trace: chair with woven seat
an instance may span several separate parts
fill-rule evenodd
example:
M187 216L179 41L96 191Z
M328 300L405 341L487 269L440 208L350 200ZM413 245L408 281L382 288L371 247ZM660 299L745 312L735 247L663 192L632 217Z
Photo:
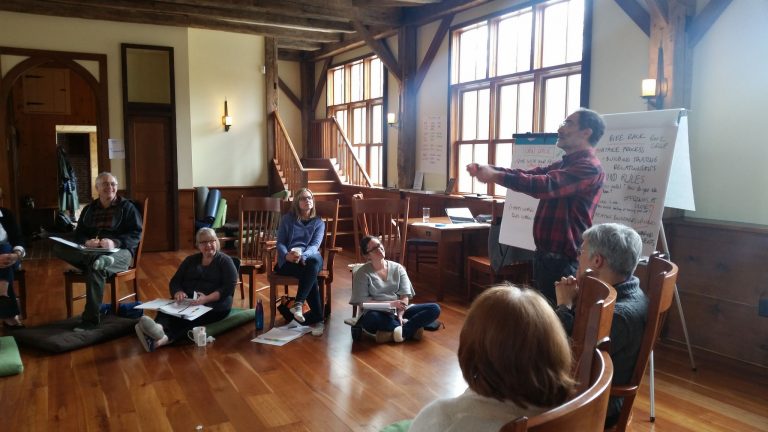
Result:
M510 246L499 244L500 217L497 213L497 204L495 200L491 203L491 227L489 231L487 256L468 256L465 263L466 291L467 300L470 301L472 297L473 275L479 273L486 276L486 283L479 283L479 285L486 287L497 283L501 280L507 280L517 284L529 284L532 278L532 267L531 260L533 256L532 252ZM501 256L502 266L495 271L491 256L496 253Z
M143 227L136 253L130 266L127 270L116 273L109 277L106 282L110 285L112 313L117 314L120 302L133 297L135 301L139 301L138 267L140 263L143 245L144 236L147 230L147 220L148 198L145 198L141 207L137 202L133 202L142 213L142 223ZM86 275L78 270L69 270L64 273L65 285L65 297L67 312L67 318L72 317L74 301L86 298L86 294L74 296L73 289L73 284L86 284ZM123 283L133 281L133 291L125 296L118 297L118 292Z
M648 280L645 292L648 302L648 311L640 351L629 383L625 385L614 385L611 391L611 397L623 397L623 402L618 422L609 430L624 431L631 420L631 415L633 403L638 391L648 363L653 361L653 348L659 336L663 321L672 304L678 272L678 266L657 254L650 257L647 267ZM651 375L651 383L654 376Z
M595 349L590 352L591 360L590 382L587 389L563 404L531 418L521 417L508 423L501 428L499 432L560 432L564 431L597 432L603 430L607 405L613 376L613 366L610 356L606 352Z
M266 270L264 258L264 253L269 242L273 242L276 238L280 217L282 200L278 198L264 197L241 197L238 202L239 224L239 243L238 247L240 263L240 269L239 274L241 290L241 297L243 297L243 276L248 274L249 286L249 307L254 308L254 281L256 273L264 273Z
M320 254L322 255L324 267L317 276L321 299L323 303L323 317L327 318L331 312L333 271L335 255L342 249L335 247L338 222L339 199L331 201L318 201L314 203L317 215L325 222L325 232L320 247ZM276 247L269 245L266 250L265 262L270 263L266 266L267 278L270 284L270 328L274 326L277 311L278 287L284 286L284 295L288 295L289 286L298 286L298 278L293 276L280 275L273 270L277 260Z
M352 204L355 250L358 263L364 262L358 241L363 237L369 235L378 237L385 249L388 260L397 262L405 265L409 204L409 198L402 199L396 198L364 198L362 199L353 199ZM357 307L353 305L353 316L357 316Z

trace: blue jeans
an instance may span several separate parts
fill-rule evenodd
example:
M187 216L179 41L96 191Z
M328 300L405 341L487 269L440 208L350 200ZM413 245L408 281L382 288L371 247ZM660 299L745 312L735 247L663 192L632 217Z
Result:
M564 277L575 275L578 267L578 261L561 254L547 253L536 251L533 266L533 276L536 287L547 299L553 306L557 305L554 283Z
M425 304L416 304L412 305L405 310L403 317L408 320L403 327L403 336L406 341L412 339L417 330L435 321L440 316L440 306L435 303L427 303ZM375 310L366 310L355 324L370 333L375 333L378 331L392 331L401 324L394 313Z
M276 270L278 274L295 277L299 279L298 288L296 298L296 303L308 303L310 310L305 316L305 320L304 325L309 325L323 320L324 315L322 301L320 297L318 281L317 277L322 269L323 263L323 257L318 253L308 256L303 265L286 261L283 265Z
M19 268L20 264L18 262L10 267L0 268L0 280L8 281L8 288L7 295L13 302L8 302L8 307L0 306L0 318L11 318L15 317L20 313L16 299L15 293L13 289L14 271ZM5 242L0 244L0 254L7 254L12 252L12 247L9 243Z

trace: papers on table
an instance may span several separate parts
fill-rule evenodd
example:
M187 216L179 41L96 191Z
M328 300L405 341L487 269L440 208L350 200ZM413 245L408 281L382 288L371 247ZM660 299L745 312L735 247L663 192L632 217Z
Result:
M192 305L193 299L186 299L178 303L172 299L157 299L136 306L135 309L139 309L158 310L170 315L182 318L191 321L201 316L211 310L212 308L202 305Z
M57 242L82 251L100 254L113 253L119 251L119 248L105 249L107 248L93 248L84 246L71 241L66 240L62 238L54 236L47 237L52 240Z
M288 324L281 327L275 327L253 339L252 342L278 346L282 346L293 340L297 339L307 333L311 332L312 328L308 326L303 326L295 321L292 321Z

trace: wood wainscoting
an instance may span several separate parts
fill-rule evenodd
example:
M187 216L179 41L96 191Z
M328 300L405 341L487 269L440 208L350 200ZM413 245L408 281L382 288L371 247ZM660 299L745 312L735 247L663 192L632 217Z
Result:
M691 342L694 347L768 368L768 318L757 315L759 298L768 296L768 226L687 218L681 218L665 222L666 231L672 260L679 266L678 288ZM673 307L668 319L666 336L672 340L684 342L684 337L677 308Z

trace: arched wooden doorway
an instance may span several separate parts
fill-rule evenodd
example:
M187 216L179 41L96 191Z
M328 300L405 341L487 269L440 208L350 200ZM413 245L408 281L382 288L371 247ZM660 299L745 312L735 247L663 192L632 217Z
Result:
M15 127L10 123L16 108L11 99L13 88L25 73L42 66L54 66L66 69L80 78L93 93L98 155L98 171L110 170L108 155L107 137L109 136L106 55L98 54L51 51L6 47L0 47L0 63L11 61L19 61L0 79L0 137L3 143L9 144L10 152L0 152L0 186L5 192L5 204L18 214L20 203L19 191L20 169L28 170L30 167L20 167L17 159L18 151L16 144ZM48 170L56 168L44 166L38 172L49 174ZM17 58L24 58L20 62Z

